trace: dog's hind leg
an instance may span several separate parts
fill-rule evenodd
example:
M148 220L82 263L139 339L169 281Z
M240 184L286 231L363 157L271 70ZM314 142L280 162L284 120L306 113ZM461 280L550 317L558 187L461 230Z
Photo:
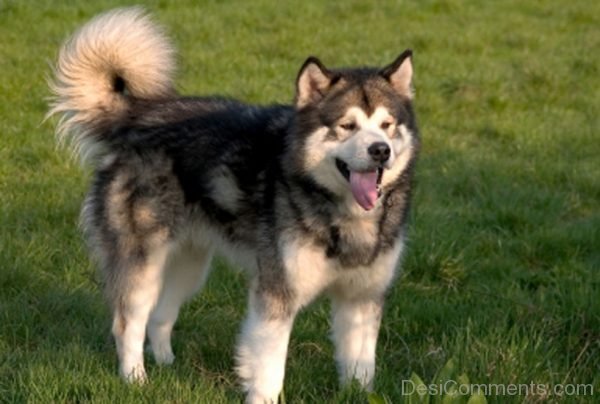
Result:
M208 247L198 246L189 242L185 242L176 246L170 254L165 267L162 291L157 304L151 314L147 330L151 346L156 362L160 364L171 364L175 358L171 346L171 333L178 316L181 305L202 287L210 270L210 263L212 256L212 249Z
M106 293L113 310L113 332L119 357L120 373L127 381L144 381L146 377L143 358L143 351L147 324L151 313L159 299L162 288L165 263L174 245L174 234L182 219L183 197L176 179L171 175L169 161L155 155L153 160L134 156L116 161L97 174L96 181L86 201L83 212L83 222L93 249L100 260L100 265L105 279Z
M159 297L161 288L164 266L168 253L168 243L154 248L141 262L119 274L119 285L118 295L113 303L114 313L112 330L116 343L120 366L120 373L127 381L136 382L143 382L146 378L143 355L146 326L151 312Z

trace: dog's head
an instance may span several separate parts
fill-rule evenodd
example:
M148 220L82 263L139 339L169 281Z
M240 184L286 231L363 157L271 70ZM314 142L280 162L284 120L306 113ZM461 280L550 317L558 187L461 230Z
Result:
M298 75L295 105L297 110L296 129L302 170L320 185L339 196L351 196L365 210L370 210L377 206L378 200L387 187L397 180L412 159L417 141L417 131L412 106L412 51L406 50L392 63L382 69L366 68L329 70L317 58L311 57L303 65Z

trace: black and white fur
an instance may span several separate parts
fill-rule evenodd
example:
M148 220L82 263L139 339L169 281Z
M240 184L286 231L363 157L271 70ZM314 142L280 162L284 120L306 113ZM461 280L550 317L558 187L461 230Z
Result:
M215 97L184 97L176 94L172 81L174 69L173 49L158 27L137 7L104 13L80 29L61 49L52 87L55 96L49 115L61 116L57 131L94 169L94 179L82 211L83 225L92 250L99 263L114 317L112 330L116 341L121 375L129 381L146 381L142 350L147 335L157 363L170 364L174 359L170 338L181 305L201 288L210 270L211 258L216 251L247 268L250 280L249 306L237 348L237 369L250 403L276 402L282 388L289 335L297 312L323 292L332 300L332 330L341 382L357 379L366 389L371 387L375 370L375 348L385 294L395 275L404 244L413 169L419 145L413 108L411 51L406 51L386 68L327 69L317 58L309 58L298 73L294 105L253 106L234 100Z

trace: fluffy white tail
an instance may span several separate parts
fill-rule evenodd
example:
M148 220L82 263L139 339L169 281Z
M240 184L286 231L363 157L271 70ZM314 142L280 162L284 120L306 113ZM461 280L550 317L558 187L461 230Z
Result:
M173 48L160 28L152 22L142 8L134 7L110 11L96 17L77 31L62 47L55 69L55 78L50 84L53 95L48 116L60 115L56 131L61 144L70 143L75 153L81 156L83 160L93 160L102 154L102 134L118 123L126 116L129 102L133 98L152 99L164 97L173 92L172 78L175 68Z

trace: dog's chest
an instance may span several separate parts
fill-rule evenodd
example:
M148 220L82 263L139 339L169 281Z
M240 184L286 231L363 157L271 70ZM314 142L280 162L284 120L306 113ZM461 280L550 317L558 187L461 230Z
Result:
M346 218L333 221L327 228L325 232L326 236L326 245L325 254L327 258L338 261L342 266L349 267L368 265L375 259L379 249L379 244L380 231L378 221L370 219L349 219Z
M328 290L337 295L344 295L348 297L357 297L381 294L385 290L393 278L397 260L402 248L402 240L398 239L393 247L379 254L367 265L345 266L340 259L328 257L325 249L321 246L304 239L283 239L280 244L281 252L286 278L302 304L310 301L323 290Z

